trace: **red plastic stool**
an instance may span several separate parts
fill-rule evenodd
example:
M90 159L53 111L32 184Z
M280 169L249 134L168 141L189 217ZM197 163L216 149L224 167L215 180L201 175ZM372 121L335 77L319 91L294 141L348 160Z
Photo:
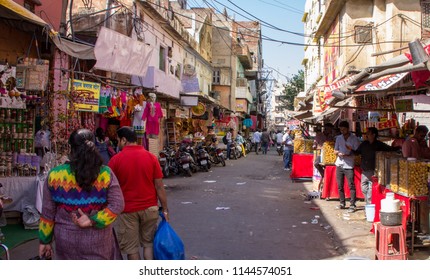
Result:
M408 255L406 244L406 238L404 229L402 225L396 226L384 226L379 222L374 223L375 231L376 250L375 257L376 260L406 260Z

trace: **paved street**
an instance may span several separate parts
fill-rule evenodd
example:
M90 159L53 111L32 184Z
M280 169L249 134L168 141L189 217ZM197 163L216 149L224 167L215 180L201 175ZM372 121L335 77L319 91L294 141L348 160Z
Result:
M175 176L165 180L171 215L171 224L183 240L185 246L187 259L210 260L220 260L289 259L300 260L374 258L374 237L369 231L372 225L365 220L362 200L358 203L359 211L349 214L344 210L336 210L337 201L316 200L306 201L304 196L312 189L312 182L292 182L289 178L289 172L283 170L282 159L271 150L268 155L259 155L251 154L245 159L227 161L227 167L215 166L208 173L198 172L190 178ZM37 255L37 241L31 241L11 251L12 259L27 259ZM414 253L413 259L426 259L429 255L428 251Z

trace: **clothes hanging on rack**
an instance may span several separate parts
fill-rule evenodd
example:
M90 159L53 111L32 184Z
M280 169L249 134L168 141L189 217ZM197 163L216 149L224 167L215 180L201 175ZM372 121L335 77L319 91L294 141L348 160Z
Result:
M157 102L147 102L145 108L144 112L142 116L142 120L147 122L146 123L146 132L149 138L154 137L157 137L159 133L160 125L159 126L159 121L163 116L163 115L160 104Z

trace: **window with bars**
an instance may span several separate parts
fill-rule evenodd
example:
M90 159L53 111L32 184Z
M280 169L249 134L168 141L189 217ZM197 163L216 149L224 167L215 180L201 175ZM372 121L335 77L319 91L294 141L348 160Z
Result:
M161 46L160 45L159 58L159 69L164 72L166 71L166 48L165 48Z
M214 70L213 73L213 84L220 84L220 70Z
M275 123L279 124L280 123L284 122L284 118L282 117L276 117L275 119Z
M287 109L286 106L276 106L275 109L276 112L282 112Z
M421 38L424 39L429 39L430 37L430 1L428 0L424 0L422 1L421 2L421 23Z
M360 44L368 44L372 43L372 26L355 26L355 43Z

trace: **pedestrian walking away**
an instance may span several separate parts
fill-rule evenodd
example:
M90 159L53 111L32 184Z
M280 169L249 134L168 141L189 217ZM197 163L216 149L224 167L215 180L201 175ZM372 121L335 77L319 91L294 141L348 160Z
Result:
M261 138L262 136L259 130L257 130L253 133L253 137L252 139L254 143L255 147L255 151L258 156L258 151L260 147Z
M140 247L143 246L144 259L149 260L153 259L153 241L159 215L159 202L167 221L169 220L169 214L166 194L162 178L162 172L157 157L144 149L144 147L137 144L137 136L134 130L130 127L122 127L117 132L118 144L121 151L110 160L109 165L118 178L124 197L125 205L123 213L119 216L118 223L118 236L121 252L127 255L127 258L134 260L141 259L139 252Z
M102 165L102 159L96 148L94 141L94 135L89 129L79 129L71 134L69 140L71 150L68 163L53 168L48 175L43 188L43 204L39 227L39 257L48 259L49 258L74 260L85 259L121 259L121 254L115 240L112 224L124 208L124 199L117 179L109 167Z
M268 132L266 128L262 130L264 131L263 132L261 136L261 140L262 152L263 154L267 154L268 148L270 141L270 133Z

